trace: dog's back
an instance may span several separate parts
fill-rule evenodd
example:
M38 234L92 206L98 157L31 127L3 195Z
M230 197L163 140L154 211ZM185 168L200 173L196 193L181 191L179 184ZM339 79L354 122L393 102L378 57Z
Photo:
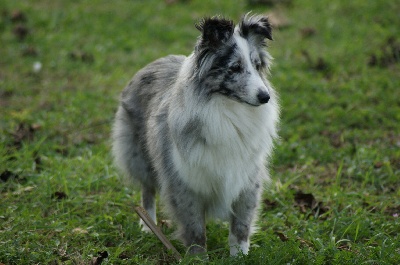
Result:
M159 106L164 97L168 97L170 93L170 89L176 78L185 56L168 56L159 59L151 63L137 73L123 91L121 95L120 104L116 117L113 134L113 154L118 166L131 180L150 185L154 185L156 181L148 152L146 145L146 137L147 133L149 116L153 110Z

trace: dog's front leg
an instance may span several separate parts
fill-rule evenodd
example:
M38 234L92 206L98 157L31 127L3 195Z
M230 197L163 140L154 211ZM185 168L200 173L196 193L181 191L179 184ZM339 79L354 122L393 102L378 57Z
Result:
M182 224L186 226L183 230L183 235L182 237L186 247L188 247L189 254L200 254L206 252L206 235L204 215L203 215L195 218L196 219L189 218L189 220L186 220L185 224Z
M185 246L189 248L189 254L198 254L206 252L206 239L205 218L205 214L203 200L199 198L196 194L186 187L182 182L178 184L175 184L169 193L169 207L178 225L178 234Z
M229 236L230 254L235 257L240 251L244 254L248 254L250 244L249 239L251 232L252 224L254 217L256 211L259 194L259 189L255 189L253 190L249 190L242 192L239 198L232 206L232 211L230 219L230 231Z

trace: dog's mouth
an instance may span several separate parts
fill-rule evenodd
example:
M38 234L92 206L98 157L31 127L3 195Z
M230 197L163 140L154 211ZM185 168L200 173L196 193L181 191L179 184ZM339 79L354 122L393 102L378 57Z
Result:
M243 98L237 95L233 94L229 94L218 92L217 93L226 98L232 101L239 103L248 105L254 107L258 107L268 103L270 101L270 97L267 93L265 96L258 96L256 100L254 101L250 101Z
M251 106L254 107L258 107L262 105L264 104L259 103L261 104L256 104L248 102L245 102L246 104Z
M264 103L251 102L243 99L244 98L241 98L235 95L230 95L232 96L227 96L227 98L239 103L245 104L253 107L258 107L264 104Z

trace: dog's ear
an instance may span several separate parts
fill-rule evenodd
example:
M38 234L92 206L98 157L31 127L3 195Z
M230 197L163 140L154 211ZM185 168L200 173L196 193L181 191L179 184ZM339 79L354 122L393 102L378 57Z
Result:
M234 31L234 25L233 21L222 18L217 16L212 18L205 18L195 25L198 30L202 32L202 35L200 40L200 44L202 47L206 47L214 49L219 48L223 44L227 42L232 36Z
M254 37L264 43L265 38L270 39L268 40L273 40L272 35L272 28L270 23L268 19L268 17L259 15L257 16L251 16L247 13L242 19L240 23L239 24L239 31L242 36L247 39Z

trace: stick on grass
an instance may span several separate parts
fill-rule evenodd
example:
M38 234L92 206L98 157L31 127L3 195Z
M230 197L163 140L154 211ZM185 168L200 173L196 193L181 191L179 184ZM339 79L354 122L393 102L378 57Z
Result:
M179 262L182 258L178 251L176 249L172 244L162 232L161 230L154 222L149 216L146 210L140 206L136 206L135 209L136 212L139 216L151 230L158 238L164 245L168 250L172 250L173 253L175 257Z

